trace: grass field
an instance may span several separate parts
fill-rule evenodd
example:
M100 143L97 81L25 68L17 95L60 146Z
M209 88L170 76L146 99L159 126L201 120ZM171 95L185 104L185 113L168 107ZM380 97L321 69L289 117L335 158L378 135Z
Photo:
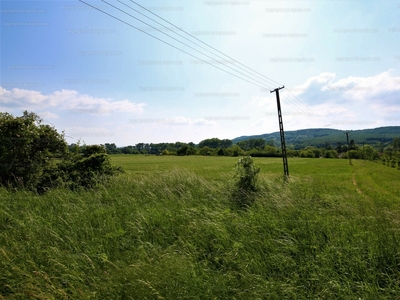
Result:
M289 158L290 179L286 182L282 179L283 167L280 158L254 158L255 162L261 169L256 200L248 209L239 209L232 204L231 192L234 187L233 175L237 158L228 157L115 155L111 157L114 165L122 165L127 172L97 190L76 192L64 190L54 190L42 196L0 189L0 299L285 299L400 299L400 170L367 161L355 160L351 167L347 160Z

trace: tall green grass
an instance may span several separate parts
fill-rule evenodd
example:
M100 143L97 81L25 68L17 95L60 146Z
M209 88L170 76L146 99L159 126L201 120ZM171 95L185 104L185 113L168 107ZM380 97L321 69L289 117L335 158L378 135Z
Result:
M207 179L190 170L174 168L132 176L128 173L120 176L99 190L74 192L59 189L40 196L0 189L0 297L7 299L180 299L359 299L397 299L400 295L400 231L399 203L393 200L383 202L384 196L376 199L366 192L362 195L356 191L351 178L353 171L362 179L363 165L342 171L343 181L334 184L330 176L292 176L286 184L278 174L264 174L259 181L255 203L246 209L237 209L230 197L234 184L228 172L218 179Z

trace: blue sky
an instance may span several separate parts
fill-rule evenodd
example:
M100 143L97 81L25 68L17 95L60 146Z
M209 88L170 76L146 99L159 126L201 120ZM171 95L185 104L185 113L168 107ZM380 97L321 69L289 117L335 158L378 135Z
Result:
M231 139L240 136L274 132L279 130L275 96L268 91L285 84L281 92L282 110L285 130L312 128L334 128L347 130L400 125L400 1L316 0L279 1L267 0L207 0L135 1L174 25L166 23L129 0L111 0L106 2L150 24L155 28L148 26L102 1L90 0L86 2L123 21L119 21L79 1L54 1L1 1L1 48L0 109L19 116L24 109L35 112L66 135L68 144L80 140L88 144L115 143L119 146L132 145L141 142L198 142L207 138ZM182 29L221 52L216 51L178 30L173 25ZM135 29L122 22L128 23L170 44L166 44ZM157 24L137 12L139 11L162 24Z

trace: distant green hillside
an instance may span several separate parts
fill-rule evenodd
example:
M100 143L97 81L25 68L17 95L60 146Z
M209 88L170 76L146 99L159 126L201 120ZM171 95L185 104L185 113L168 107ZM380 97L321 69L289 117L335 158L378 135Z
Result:
M346 135L344 130L330 129L303 129L305 130L289 131L285 131L285 139L288 148L300 149L309 146L324 147L328 144L335 148L338 143L347 144ZM377 147L380 145L384 146L390 143L396 137L400 137L400 126L392 126L388 127L383 127L372 129L357 130L349 131L349 140L353 140L356 144L361 145L363 142L371 145ZM250 136L244 136L238 137L232 140L233 143L255 138L262 138L268 141L274 141L276 146L280 146L280 137L279 132L274 132L274 133Z

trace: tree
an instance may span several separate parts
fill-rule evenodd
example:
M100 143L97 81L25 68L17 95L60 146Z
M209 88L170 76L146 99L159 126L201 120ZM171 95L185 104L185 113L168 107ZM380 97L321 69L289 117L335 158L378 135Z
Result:
M396 152L399 151L400 151L400 137L396 137L398 138L394 138L393 141L393 147Z
M342 144L343 143L339 142L337 144L336 150L338 153L342 153L343 152L342 149Z
M360 147L358 151L361 152L361 155L358 155L364 158L369 160L373 160L377 159L379 155L378 156L378 151L371 147L370 145L366 144L361 148Z
M354 141L355 140L351 140L349 146L349 150L356 150L356 145Z
M64 139L64 133L59 134L53 126L42 124L42 119L36 114L25 111L21 117L14 117L7 113L0 113L0 184L17 188L24 188L41 193L51 188L62 186L74 189L80 187L93 188L97 183L106 179L123 169L112 167L104 145L80 146L78 142L74 147L76 151L70 152Z
M238 142L237 145L243 149L247 151L252 149L256 149L260 150L264 148L266 146L266 142L265 139L261 138L256 138L258 139L250 139Z
M200 142L199 144L199 148L209 147L210 148L220 148L221 146L221 140L217 138L210 138L212 139L207 139Z
M330 149L332 150L326 150L324 154L324 157L327 158L337 158L338 156L338 154L336 150Z
M244 153L243 149L242 149L237 145L236 145L232 147L232 155L236 157L237 156L242 155Z
M221 139L221 148L225 149L231 147L233 144L231 140L227 139L223 139L222 141Z
M182 147L177 150L177 155L182 156L188 155L189 147L188 145L183 145Z
M107 153L110 154L114 154L119 153L119 149L118 151L117 147L115 143L105 143L105 148Z
M213 149L207 146L200 148L199 153L202 155L206 156L213 155Z
M311 158L315 158L315 155L313 151L311 150L301 150L300 153L300 157Z
M42 124L43 120L38 115L24 111L22 117L15 117L7 113L0 113L0 183L3 185L9 185L17 187L24 187L32 189L38 184L40 176L51 164L51 158L62 157L68 152L67 144L64 139L64 133L59 134L53 126Z
M332 147L330 143L326 141L325 144L325 149L328 150L332 150Z

